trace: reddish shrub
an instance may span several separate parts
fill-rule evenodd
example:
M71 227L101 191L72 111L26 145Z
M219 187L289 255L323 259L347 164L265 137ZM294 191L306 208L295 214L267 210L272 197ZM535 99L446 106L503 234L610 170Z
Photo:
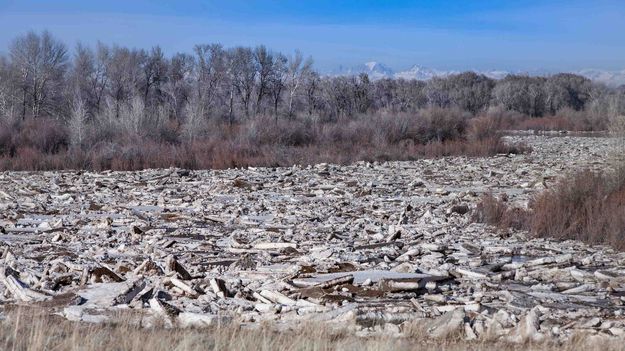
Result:
M467 139L475 141L490 139L500 136L500 131L502 128L502 122L494 117L486 116L480 116L470 120L467 132Z
M501 199L497 199L491 194L484 194L473 213L473 220L480 223L487 223L496 226L501 229L510 228L519 229L528 229L528 212L522 209L514 207L509 207L507 203Z
M537 236L580 240L593 244L609 244L619 249L625 249L625 178L622 170L614 174L599 174L586 170L564 179L553 188L544 192L536 197L532 208L533 212L531 224L532 233Z
M60 121L49 118L32 118L26 120L20 128L20 131L17 137L16 144L20 147L33 147L42 152L51 154L56 153L68 146L69 142L69 137L65 128Z
M606 118L598 118L587 112L568 109L559 110L554 116L534 117L524 117L515 119L506 129L524 130L545 131L604 131L608 129L608 122Z
M31 120L15 128L15 138L0 133L0 150L12 149L21 151L2 152L3 161L0 165L3 169L55 169L134 170L146 168L182 167L187 168L223 168L253 166L289 166L295 164L312 164L321 162L348 163L360 160L372 161L411 160L426 157L455 156L480 156L525 151L505 144L495 132L479 123L471 124L472 135L466 137L468 115L458 110L438 108L410 114L379 114L340 120L329 123L315 122L309 119L297 120L276 120L272 118L259 118L244 122L231 124L215 119L208 122L205 127L195 135L193 140L180 140L179 127L175 122L165 123L161 129L141 137L115 133L113 128L93 124L88 132L90 140L80 148L68 148L66 130L58 121L47 119Z
M432 108L421 111L419 120L417 119L419 134L419 142L424 143L435 141L459 140L464 138L468 120L470 116L467 112L457 109Z
M491 195L485 195L478 205L474 213L474 221L495 225L501 228L510 227L529 230L532 236L558 239L563 240L578 240L591 244L608 244L619 250L625 250L625 168L611 174L599 174L586 170L561 180L556 186L537 195L530 204L530 210L526 210L511 208L505 203L495 198Z
M4 121L0 121L0 155L7 155L12 156L15 154L16 148L14 140L14 136L17 132L16 128L12 125Z
M528 118L521 121L515 126L515 129L525 130L546 131L552 131L563 130L572 131L576 130L575 124L570 120L561 116L551 116L547 117Z

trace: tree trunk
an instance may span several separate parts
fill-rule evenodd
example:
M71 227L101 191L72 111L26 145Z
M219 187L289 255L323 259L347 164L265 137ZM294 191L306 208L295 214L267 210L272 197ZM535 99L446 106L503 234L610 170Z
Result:
M229 121L230 125L232 125L234 120L233 101L234 103L234 90L230 88L229 110Z
M26 88L24 88L23 91L23 97L22 116L22 120L25 120L26 108L26 97L27 93L26 92Z

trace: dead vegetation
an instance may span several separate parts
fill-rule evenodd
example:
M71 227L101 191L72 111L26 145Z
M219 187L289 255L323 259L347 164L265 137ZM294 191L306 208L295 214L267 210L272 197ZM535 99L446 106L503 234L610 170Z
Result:
M530 231L532 237L552 238L560 240L578 240L591 244L607 244L619 250L625 250L625 170L621 168L615 171L600 173L586 170L564 177L555 186L536 195L530 202L528 210L512 206L490 194L484 195L476 208L474 219L479 222L488 223L503 228L525 229Z
M506 351L527 350L568 350L608 351L621 349L622 340L592 337L580 335L565 343L513 344L498 342L475 341L469 342L453 337L437 340L433 340L420 333L418 328L406 337L398 338L383 335L366 337L358 337L346 330L331 329L319 324L303 325L280 332L268 325L252 329L231 325L207 329L153 328L143 328L129 322L110 324L90 324L69 322L58 317L48 315L31 308L17 308L11 310L0 323L0 347L5 350L26 351L60 350L75 350L92 351L105 349L112 350L160 351L179 350L324 350L450 350L502 350Z
M501 229L513 228L519 230L527 228L528 217L527 212L520 208L516 207L511 207L504 201L505 197L501 198L497 198L489 193L482 196L481 200L477 205L472 218L477 222L482 223L486 223L494 225Z
M275 120L271 118L260 118L234 124L216 121L195 129L193 138L188 138L183 127L174 123L165 124L144 134L126 133L109 126L93 126L82 131L80 148L76 146L76 140L64 125L55 120L43 118L35 120L4 122L0 128L0 170L56 170L60 169L123 170L176 167L195 169L219 169L252 166L290 166L294 164L306 165L326 162L344 164L360 161L410 160L446 156L486 156L503 153L522 153L528 150L522 146L505 144L497 131L487 124L481 124L460 110L433 108L410 114L377 114L331 122L323 122L311 119Z
M585 170L561 181L555 188L538 195L532 206L533 210L531 226L532 231L536 236L551 237L564 240L571 239L578 240L592 244L608 244L620 250L625 250L625 174L623 170L612 173L598 174Z

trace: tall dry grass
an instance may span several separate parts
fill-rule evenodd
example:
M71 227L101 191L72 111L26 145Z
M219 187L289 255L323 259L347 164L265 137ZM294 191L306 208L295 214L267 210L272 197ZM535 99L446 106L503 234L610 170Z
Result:
M75 323L31 309L18 309L9 312L4 320L0 321L0 349L15 351L41 351L45 350L66 351L72 350L89 351L112 350L161 351L182 350L186 351L205 350L248 350L252 351L295 350L325 351L336 350L397 350L401 351L416 350L447 350L451 351L470 350L486 350L519 351L523 350L570 351L583 349L587 351L609 351L622 349L622 339L593 338L579 335L564 343L524 344L520 345L497 342L475 341L469 342L458 339L432 340L419 333L409 333L402 337L379 336L359 337L346 329L337 331L321 324L311 324L301 325L282 331L277 331L276 326L268 324L254 329L246 328L240 325L232 325L197 329L161 328L143 328L130 323L104 324Z
M536 197L532 206L531 230L534 235L564 240L569 239L579 240L592 244L606 244L620 250L625 250L625 169L620 169L615 172L599 174L585 170L565 179L557 184L554 188L546 191Z
M562 178L555 186L534 196L528 210L512 207L491 195L483 196L474 213L474 220L504 228L524 229L529 231L531 236L549 238L560 240L579 240L589 244L598 244L609 245L619 250L625 250L625 168L621 167L616 170L600 173L584 170Z

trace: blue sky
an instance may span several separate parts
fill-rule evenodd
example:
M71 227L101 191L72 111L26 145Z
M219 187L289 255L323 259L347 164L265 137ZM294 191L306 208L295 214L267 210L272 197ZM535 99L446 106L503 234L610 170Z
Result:
M109 0L103 1L79 0L0 0L0 52L5 52L12 38L29 30L48 30L72 46L77 41L93 44L96 40L130 46L147 48L157 44L170 53L190 50L194 44L219 42L227 46L264 44L275 50L290 53L297 49L314 58L317 67L322 70L330 70L341 65L348 66L375 60L399 70L418 64L443 69L565 70L586 68L625 69L625 0L563 0L545 1L529 0L385 1L359 0L225 0L219 1Z

